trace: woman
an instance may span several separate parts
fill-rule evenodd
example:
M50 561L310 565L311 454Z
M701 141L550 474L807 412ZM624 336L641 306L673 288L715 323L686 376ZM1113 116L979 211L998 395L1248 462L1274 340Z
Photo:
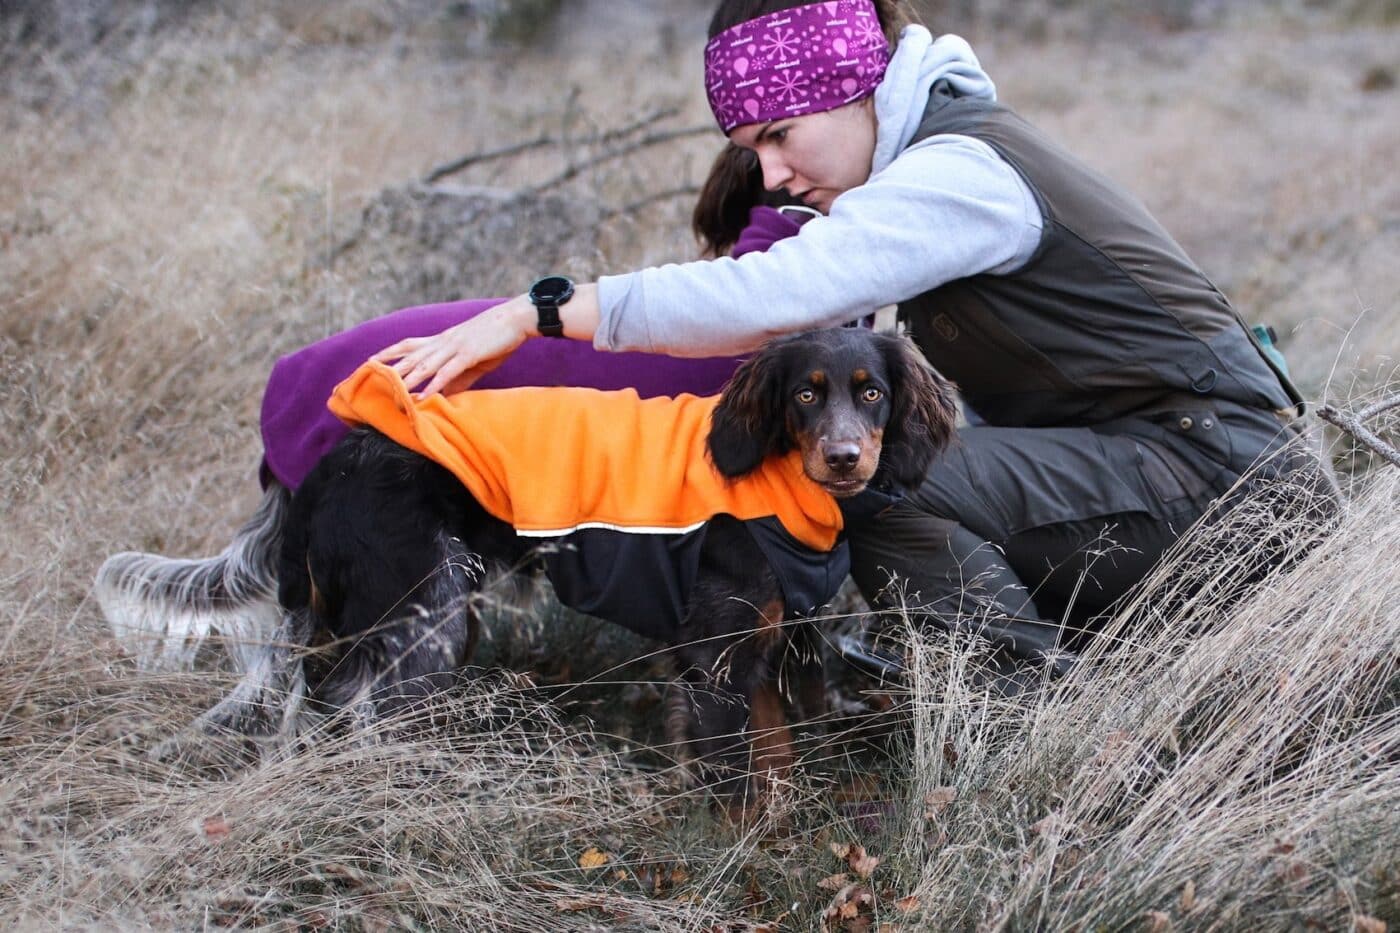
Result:
M723 0L710 23L705 86L715 117L733 145L754 153L768 191L782 190L823 214L764 253L650 269L575 286L554 278L434 337L401 340L376 355L425 394L469 388L542 333L590 342L602 351L647 351L689 356L744 353L777 333L844 324L892 302L929 362L958 383L979 424L960 431L960 442L899 505L848 526L854 577L872 604L918 607L946 626L970 623L1014 656L1065 668L1063 622L1101 615L1146 573L1172 542L1254 465L1284 449L1291 436L1280 424L1302 408L1296 390L1273 368L1227 301L1136 199L1080 162L996 101L994 86L965 42L911 25L893 0L852 0L806 4L783 0ZM1286 469L1318 470L1295 454ZM1285 458L1273 457L1267 475L1283 472Z

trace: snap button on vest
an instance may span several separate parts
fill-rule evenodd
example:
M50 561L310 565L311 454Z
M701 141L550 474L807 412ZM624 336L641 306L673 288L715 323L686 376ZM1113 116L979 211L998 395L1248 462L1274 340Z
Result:
M1204 430L1209 430L1214 427L1214 422L1212 418L1208 417L1203 418L1201 423Z
M1180 420L1179 425L1183 431L1190 431L1194 425L1193 419L1189 416L1183 416Z

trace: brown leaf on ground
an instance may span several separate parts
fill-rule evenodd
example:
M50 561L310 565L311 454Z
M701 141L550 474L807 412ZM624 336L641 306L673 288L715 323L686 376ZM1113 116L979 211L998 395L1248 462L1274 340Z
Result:
M899 898L894 902L896 909L903 913L907 914L917 912L921 907L921 901L917 895L909 895Z
M823 913L821 929L826 933L863 933L873 927L873 917L874 895L868 887L862 884L854 883L841 889Z
M925 808L924 815L925 819L933 819L942 814L957 797L956 787L948 786L941 786L926 793L924 799Z
M201 830L205 838L212 843L221 843L229 836L231 829L229 822L221 815L207 817L202 821Z
M863 845L852 845L847 861L851 868L862 880L868 879L880 862L881 858L867 854Z
M1193 880L1188 880L1183 887L1180 902L1180 907L1183 914L1188 914L1194 910L1196 905L1196 898L1195 885Z
M581 869L588 870L596 869L607 865L610 861L610 856L595 847L590 847L578 858L578 864Z
M817 882L817 887L824 890L836 891L847 885L850 881L849 873L841 872L822 879Z
M1386 922L1377 918L1362 914L1356 914L1353 919L1356 930L1360 933L1387 933L1388 927Z
M829 844L830 850L837 859L842 860L846 860L850 854L851 848L851 843L842 843L832 842Z
M1151 933L1165 933L1172 929L1172 921L1170 915L1161 911L1150 911L1145 915L1146 929Z

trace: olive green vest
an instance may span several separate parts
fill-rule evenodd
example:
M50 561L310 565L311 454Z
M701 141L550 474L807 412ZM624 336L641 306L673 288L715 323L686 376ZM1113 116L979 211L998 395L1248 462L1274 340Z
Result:
M1045 224L1038 247L1023 268L1006 275L982 274L954 281L900 303L900 317L932 365L957 383L970 406L990 424L1030 426L1093 424L1125 416L1147 415L1226 400L1256 409L1301 409L1301 400L1285 376L1276 372L1225 297L1134 197L1078 160L1005 107L987 101L954 97L942 82L934 88L914 142L939 134L960 134L985 141L1025 178L1041 209Z

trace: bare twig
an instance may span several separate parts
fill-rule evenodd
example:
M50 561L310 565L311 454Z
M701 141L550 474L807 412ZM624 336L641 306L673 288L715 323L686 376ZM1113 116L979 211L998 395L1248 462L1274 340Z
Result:
M552 178L529 190L533 193L541 193L570 181L586 170L633 153L645 148L704 133L713 132L714 127L708 124L658 132L642 137L627 145L612 149L573 165Z
M692 184L669 189L651 194L617 208L606 210L601 217L602 220L608 220L620 215L630 214L655 203L676 198L699 194L700 186Z
M651 111L629 124L604 131L593 136L573 139L566 134L542 134L534 139L493 150L470 154L436 166L424 178L424 183L433 183L474 165L510 157L539 148L558 145L589 145L608 144L627 137L653 124L670 118L679 113L679 107L670 106Z
M1318 411L1320 417L1352 435L1359 441L1394 465L1400 467L1400 450L1383 440L1362 423L1390 409L1400 407L1400 395L1396 395L1371 405L1354 415L1349 415L1330 405L1323 404Z
M468 155L440 165L432 169L424 178L424 183L432 183L473 165L508 157L528 151L557 143L559 139L550 135L543 135L535 139L494 150Z

